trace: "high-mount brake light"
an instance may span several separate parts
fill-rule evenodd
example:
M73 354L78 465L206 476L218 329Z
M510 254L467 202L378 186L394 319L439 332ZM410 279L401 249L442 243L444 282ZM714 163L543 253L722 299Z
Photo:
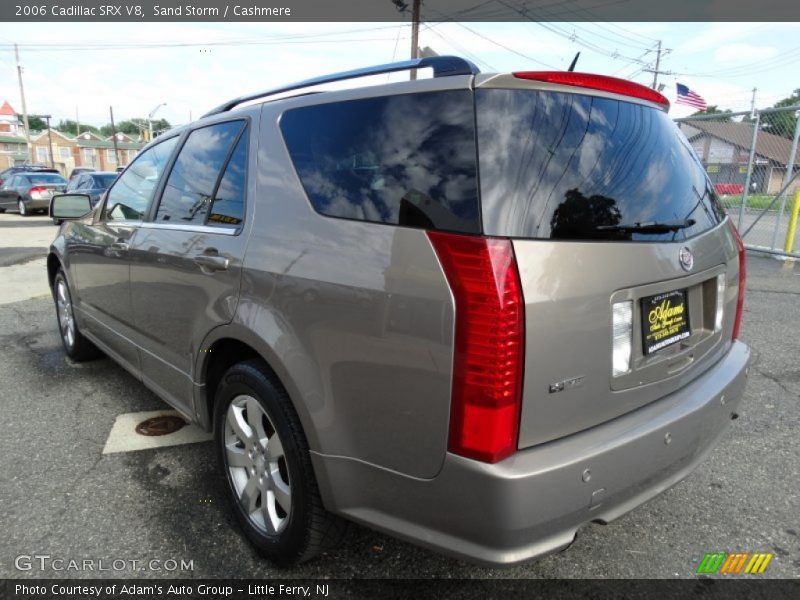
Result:
M658 92L642 85L618 78L594 74L575 72L526 71L512 73L517 78L591 89L608 92L645 100L658 104L668 109L670 104L668 99Z
M516 261L510 240L429 231L428 235L442 266L455 301L455 334L451 410L448 450L456 454L488 463L495 463L513 454L517 450L522 389L524 340L524 304Z

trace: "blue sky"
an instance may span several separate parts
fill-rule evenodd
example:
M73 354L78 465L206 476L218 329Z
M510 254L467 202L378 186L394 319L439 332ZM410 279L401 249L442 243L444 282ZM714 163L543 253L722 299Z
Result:
M7 99L16 110L21 111L12 44L20 43L29 112L74 119L77 106L82 122L98 125L108 122L108 107L113 104L116 121L145 115L156 106L167 102L156 114L176 124L188 121L230 97L315 75L407 58L410 44L410 27L401 23L185 23L111 24L71 23L5 24L0 31L0 101ZM758 88L756 106L765 108L800 87L800 23L523 23L424 23L419 42L442 54L457 54L473 59L485 72L566 68L578 50L581 54L577 70L616 75L649 85L654 76L641 70L654 62L657 39L668 49L660 66L677 74L660 76L665 95L674 102L676 81L687 85L711 103L735 110L749 109L752 88ZM671 116L684 116L694 109L673 105Z

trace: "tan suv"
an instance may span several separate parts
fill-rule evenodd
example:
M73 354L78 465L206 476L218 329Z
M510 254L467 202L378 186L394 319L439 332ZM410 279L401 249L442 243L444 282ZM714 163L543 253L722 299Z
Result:
M566 547L587 522L613 520L684 478L713 447L736 412L745 384L749 349L737 340L744 292L745 251L691 147L667 116L668 100L653 90L623 80L571 72L480 74L473 64L455 57L434 57L328 76L233 100L191 125L166 133L145 148L91 212L87 196L58 195L51 206L54 218L67 219L51 249L48 265L65 351L75 360L89 358L99 347L185 416L215 433L222 477L243 532L265 555L285 565L309 558L337 541L346 518L444 552L489 564L512 564ZM311 94L313 85L412 68L433 68L433 78Z

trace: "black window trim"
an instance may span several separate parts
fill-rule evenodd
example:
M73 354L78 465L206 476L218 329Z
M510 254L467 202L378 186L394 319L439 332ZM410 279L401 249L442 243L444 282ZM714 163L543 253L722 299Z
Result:
M214 196L217 190L234 150L244 132L250 127L252 119L249 115L242 116L238 115L233 118L225 119L199 124L180 133L180 139L168 162L157 186L154 198L140 223L142 227L150 229L176 230L203 233L214 233L226 235L238 235L242 232L246 222L247 210L247 175L249 171L249 137L247 145L245 184L245 201L243 206L244 210L241 223L235 226L223 224L211 226L207 224L208 213L203 224L160 223L156 221L157 212L163 198L163 193L178 157L192 132L205 128L221 124L239 121L244 123L229 150L214 187Z

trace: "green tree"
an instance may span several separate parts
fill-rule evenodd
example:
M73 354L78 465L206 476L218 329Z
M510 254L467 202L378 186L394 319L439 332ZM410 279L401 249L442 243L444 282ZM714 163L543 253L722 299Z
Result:
M58 124L54 128L60 132L72 135L77 135L77 130L78 124L73 120L65 119L67 120L59 120ZM89 131L93 133L98 133L99 131L97 127L86 124L80 124L80 131L83 132Z
M761 127L764 131L790 139L793 137L797 121L794 110L775 112L761 114ZM800 105L800 88L794 90L792 95L779 101L774 104L774 108L779 108Z
M709 105L705 111L697 111L690 116L711 115L723 115L730 114L732 111L728 109L723 110L718 107L718 105ZM730 117L720 117L719 121L724 122L730 121Z
M28 119L29 129L32 131L39 131L46 130L47 126L46 121L38 116L34 115L28 115Z

